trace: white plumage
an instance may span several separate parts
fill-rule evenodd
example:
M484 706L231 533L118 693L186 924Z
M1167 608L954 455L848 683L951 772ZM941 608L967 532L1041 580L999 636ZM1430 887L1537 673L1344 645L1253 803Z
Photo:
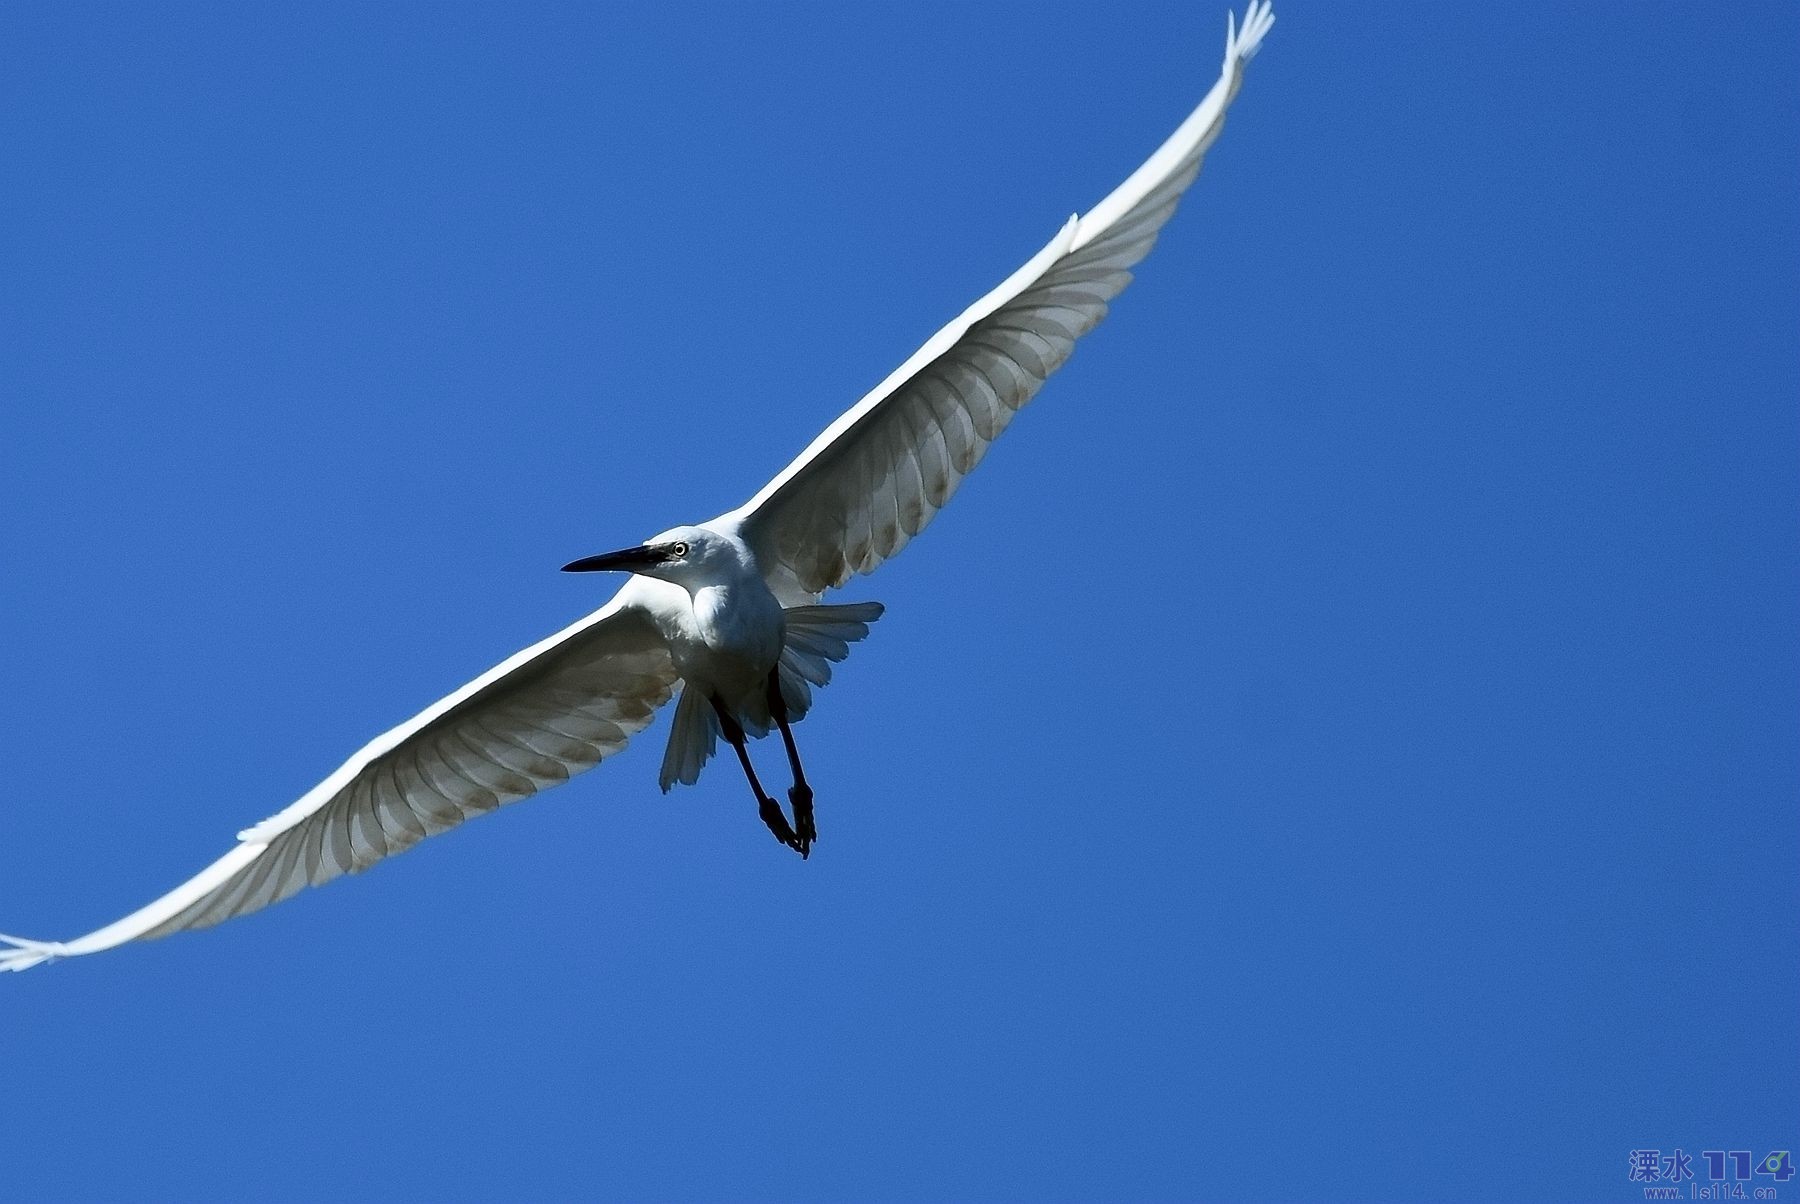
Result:
M1071 218L1040 253L944 328L824 432L745 506L699 526L675 528L640 546L570 567L627 568L635 574L606 606L511 658L369 744L292 805L240 834L237 846L194 878L122 919L69 942L43 942L0 936L0 971L221 922L374 863L445 829L567 779L622 749L670 698L680 692L661 775L662 788L695 781L720 736L760 735L806 714L812 694L881 612L878 604L819 605L820 595L894 556L942 507L996 438L1124 288L1195 175L1243 79L1243 68L1275 20L1267 0L1253 0L1241 28L1230 20L1222 75L1201 103L1154 155L1088 214ZM810 847L810 789L795 806L798 851Z

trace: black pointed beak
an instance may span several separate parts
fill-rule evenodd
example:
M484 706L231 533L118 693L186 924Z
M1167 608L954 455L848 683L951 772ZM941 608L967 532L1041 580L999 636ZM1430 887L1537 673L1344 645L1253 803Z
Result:
M663 548L650 545L640 545L634 547L579 559L562 567L563 572L627 571L634 572L662 563L666 558Z

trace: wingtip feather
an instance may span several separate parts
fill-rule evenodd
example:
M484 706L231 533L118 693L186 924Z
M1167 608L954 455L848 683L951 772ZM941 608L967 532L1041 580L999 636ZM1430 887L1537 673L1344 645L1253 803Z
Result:
M54 942L41 942L0 934L0 941L10 948L0 948L0 972L14 972L23 971L53 960L64 954L63 946Z
M1271 0L1251 0L1241 25L1236 24L1234 13L1228 11L1228 33L1226 55L1226 68L1246 62L1256 54L1275 20Z

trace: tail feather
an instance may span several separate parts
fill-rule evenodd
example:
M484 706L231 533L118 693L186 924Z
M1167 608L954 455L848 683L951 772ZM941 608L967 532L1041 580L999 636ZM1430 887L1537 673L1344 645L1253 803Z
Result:
M786 638L780 661L779 676L783 699L791 718L797 721L810 710L812 686L825 686L832 678L831 663L843 660L848 654L850 644L866 637L872 624L884 613L885 607L878 601L848 604L799 606L785 609Z
M717 720L710 705L697 690L684 689L677 701L659 780L662 791L667 794L675 784L691 785L696 781L703 766L712 756L716 746Z
M826 685L832 678L831 663L845 659L850 644L866 637L872 624L885 610L881 603L869 602L839 605L806 605L784 610L786 637L778 664L778 682L790 720L798 721L811 707L811 687ZM709 702L699 691L684 688L677 702L658 783L665 794L676 784L692 785L715 750L719 731L717 718ZM769 717L766 708L737 716L748 736L763 736L768 730Z

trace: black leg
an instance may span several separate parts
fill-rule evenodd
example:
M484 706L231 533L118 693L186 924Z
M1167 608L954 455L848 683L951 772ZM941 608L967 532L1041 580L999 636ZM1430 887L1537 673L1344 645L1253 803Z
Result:
M716 699L712 700L724 737L733 747L757 800L761 817L778 841L799 852L805 859L807 851L777 803L767 795L760 783L749 757L744 732L735 719Z
M804 859L809 855L811 845L817 837L814 819L813 792L806 780L789 723L786 707L780 691L778 670L770 675L768 691L770 710L782 736L794 781L788 797L793 808L798 847Z

